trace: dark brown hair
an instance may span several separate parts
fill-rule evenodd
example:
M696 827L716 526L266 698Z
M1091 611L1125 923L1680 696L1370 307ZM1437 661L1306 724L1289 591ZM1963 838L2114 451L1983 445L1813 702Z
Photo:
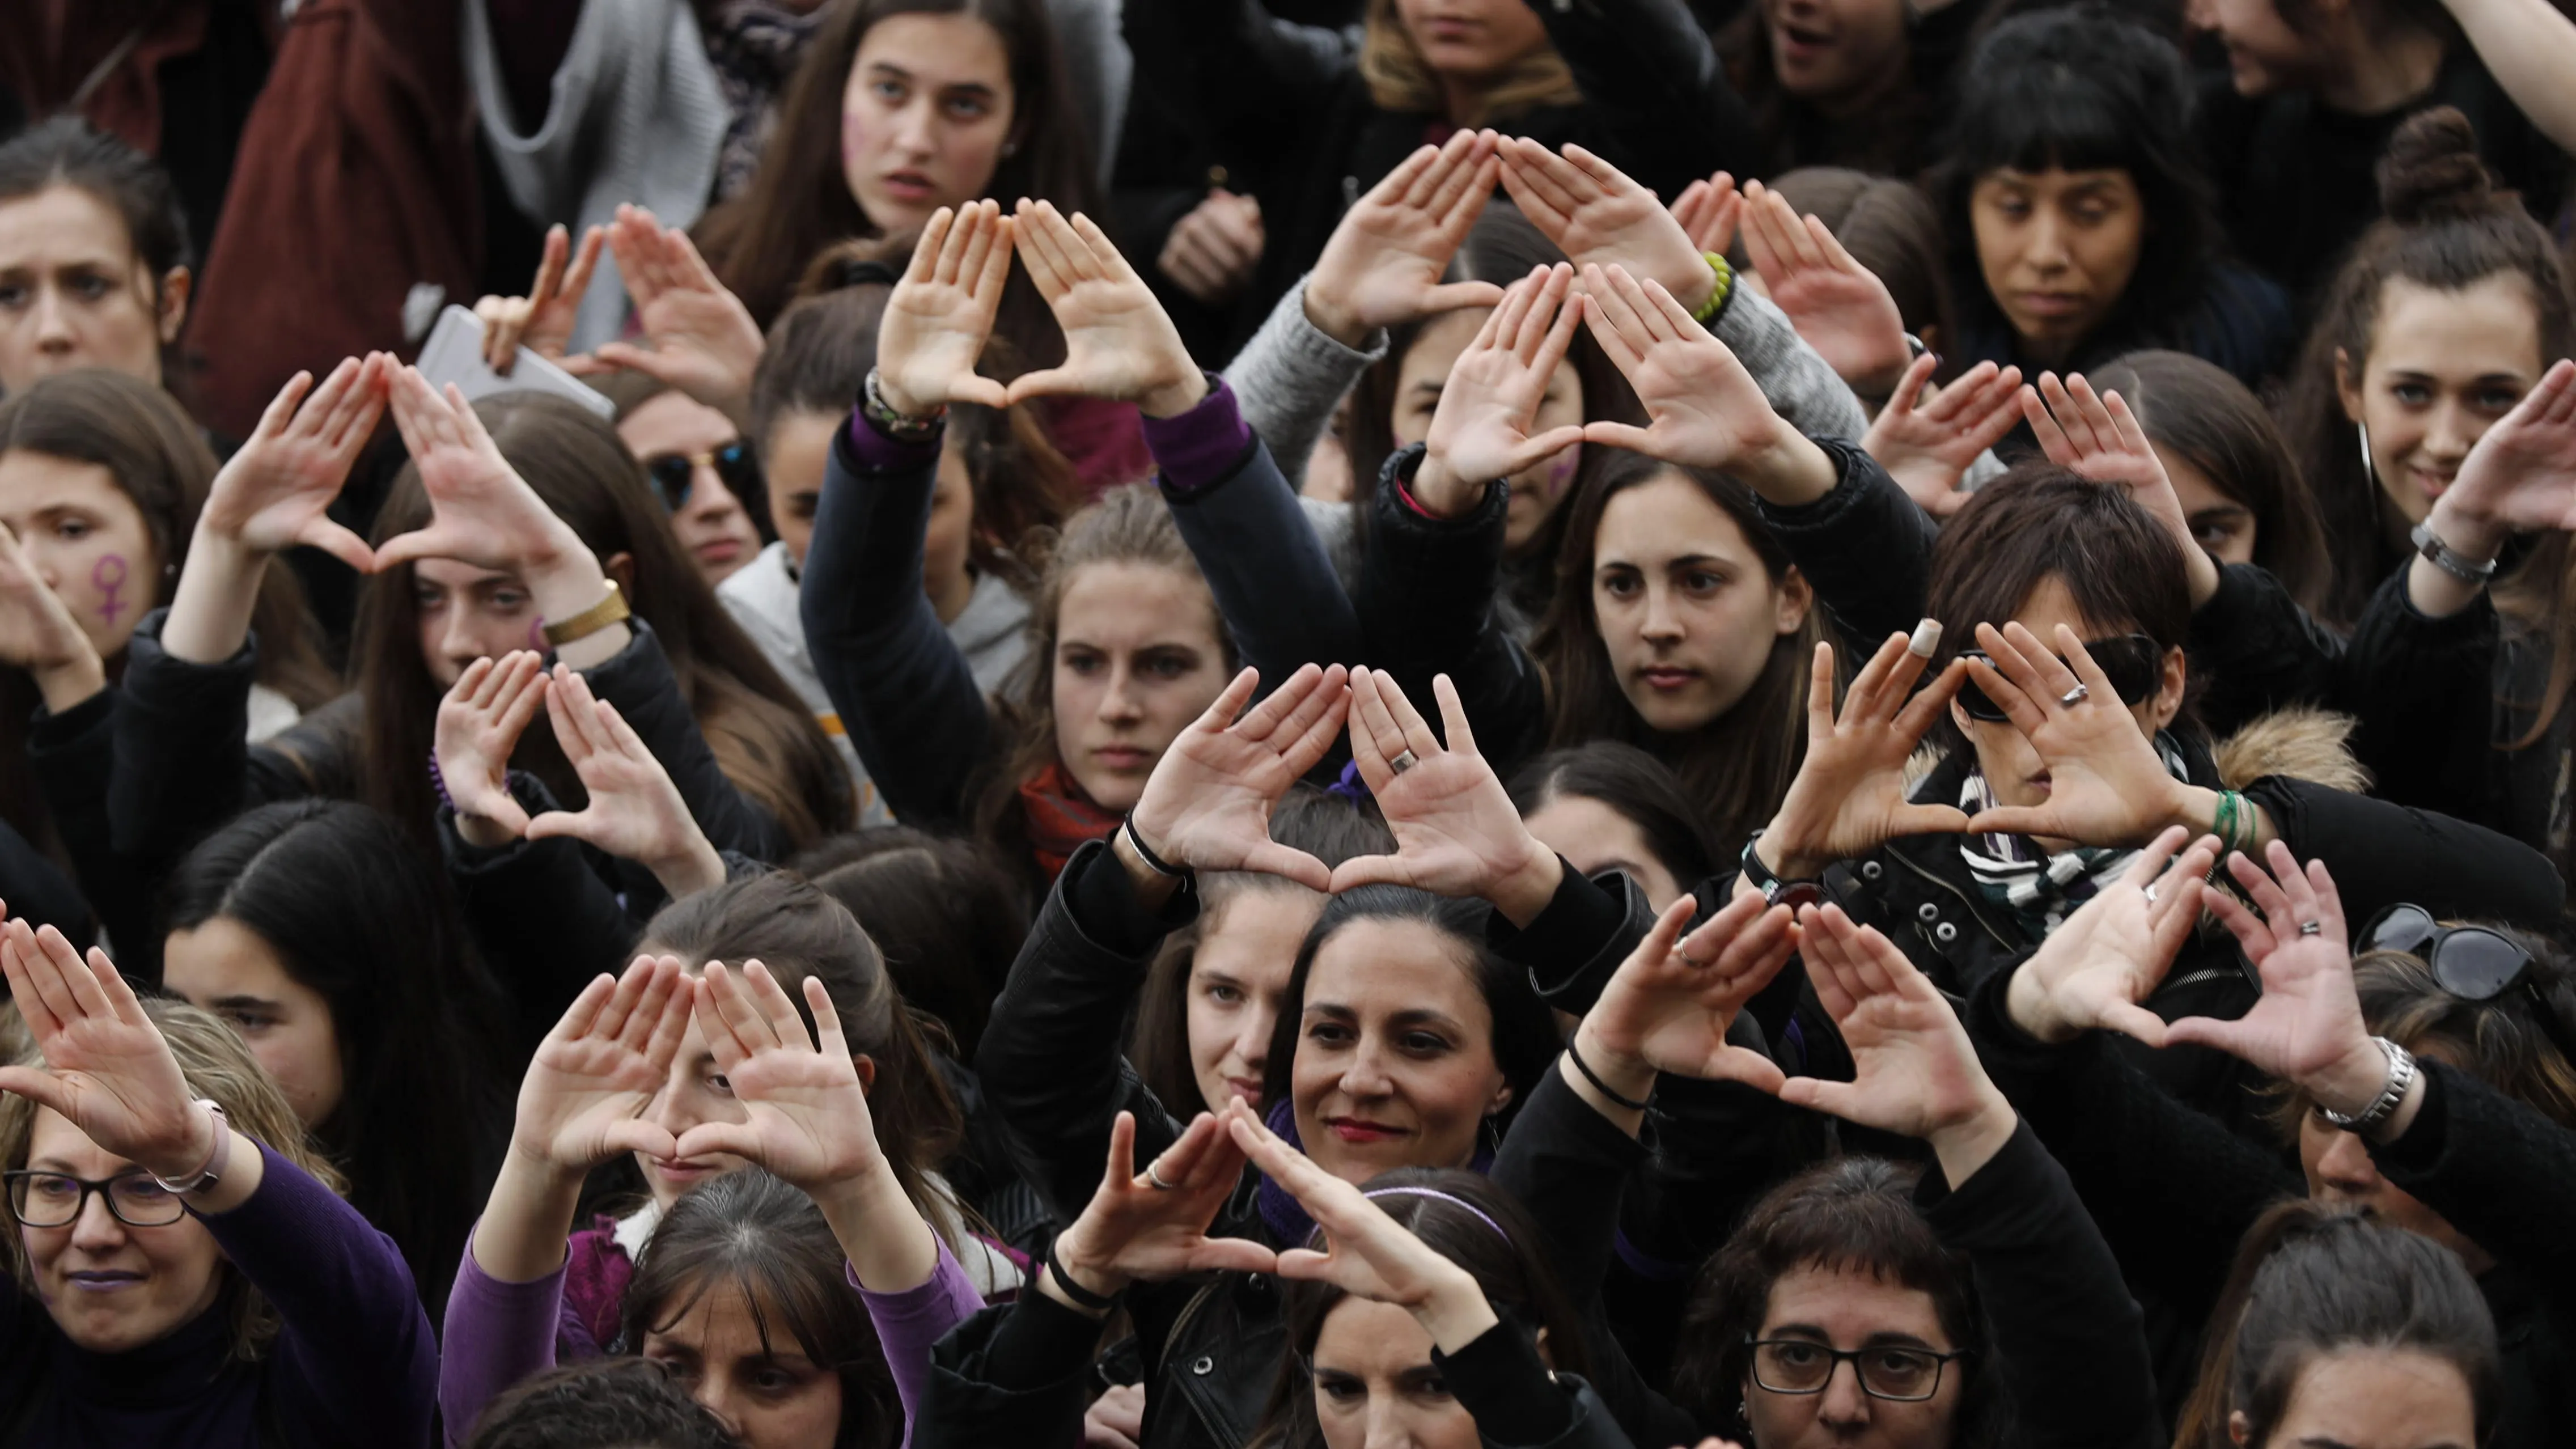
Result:
M2425 961L2401 951L2368 951L2354 961L2354 983L2365 1021L2372 1031L2422 1056L2429 1053L2563 1126L2576 1131L2576 1069L2552 1039L2552 1033L2576 1041L2576 964L2548 939L2501 924L2481 923L2524 948L2533 957L2526 979L2540 999L2518 988L2485 1001L2459 996L2442 987ZM2301 1120L2315 1105L2307 1095L2284 1084L2273 1120L2287 1142L2296 1144ZM2545 1027L2537 1013L2549 1011L2554 1023Z
M694 1401L663 1366L637 1357L587 1359L562 1365L518 1382L485 1407L462 1442L464 1449L712 1449L739 1449L739 1443L711 1411Z
M958 1107L931 1059L929 1047L874 941L843 903L799 875L769 871L694 894L663 908L645 928L639 953L677 955L693 972L716 960L738 969L751 959L761 961L789 997L809 1032L816 1029L801 986L808 977L822 981L854 1056L865 1055L877 1065L867 1102L878 1140L915 1207L952 1243L959 1241L959 1213L928 1181L959 1142L962 1130Z
M0 454L23 451L102 468L141 514L155 554L149 575L135 577L137 615L170 602L198 519L219 466L200 431L166 390L118 371L90 368L45 377L0 402ZM253 612L257 680L309 711L339 692L339 681L322 661L318 632L293 571L281 564L266 569ZM24 670L0 669L0 813L40 848L55 853L50 816L27 763L25 732L39 699L32 679ZM105 661L111 679L122 673L122 654Z
M1952 1445L1959 1449L1993 1449L2003 1443L2007 1412L1993 1367L1976 1356L1987 1347L1984 1321L1968 1262L1943 1244L1913 1202L1921 1167L1853 1155L1827 1161L1784 1182L1759 1200L1721 1250L1702 1267L1685 1310L1674 1355L1675 1399L1706 1425L1735 1424L1750 1373L1750 1340L1760 1334L1777 1280L1801 1268L1852 1273L1927 1294L1952 1348L1970 1353L1945 1371L1962 1376Z
M2224 368L2187 354L2163 349L2130 353L2090 377L2096 388L2119 391L2153 444L2177 454L2255 516L2255 563L2270 572L2304 608L2322 609L2333 577L2315 501L2269 409Z
M1198 948L1234 902L1254 893L1297 894L1312 898L1320 909L1325 897L1282 877L1258 871L1205 872L1197 878L1201 912L1190 924L1168 936L1150 968L1138 1002L1128 1055L1138 1075L1170 1112L1185 1119L1200 1110L1219 1111L1226 1104L1202 1102L1188 1036L1188 990ZM1305 852L1331 868L1357 856L1394 852L1395 842L1373 800L1356 801L1302 783L1289 790L1271 814L1269 833L1274 841Z
M1068 215L1080 210L1107 224L1095 177L1089 128L1074 101L1057 37L1043 0L850 0L831 9L812 39L779 107L778 125L746 192L701 223L701 241L720 278L764 325L779 314L811 261L834 242L880 233L851 193L841 167L844 95L853 65L867 32L886 18L906 14L970 16L992 27L1008 55L1014 106L1010 138L1018 151L1001 157L984 194L1007 202L1018 197L1049 200ZM996 326L1030 365L1048 366L1063 356L1061 335L1022 267L1016 264Z
M1545 1337L1541 1345L1553 1372L1577 1375L1589 1373L1584 1325L1549 1266L1551 1245L1512 1195L1482 1175L1461 1170L1408 1167L1382 1173L1362 1185L1376 1207L1436 1252L1470 1274L1499 1319L1511 1330ZM1325 1321L1349 1296L1338 1286L1310 1279L1284 1281L1281 1293L1291 1352L1285 1354L1260 1428L1249 1441L1257 1449L1322 1449L1326 1442L1316 1415L1313 1356ZM1323 1233L1319 1230L1304 1246L1322 1246Z
M789 867L848 908L881 951L888 971L908 1005L943 1025L950 1050L961 1060L971 1060L995 998L1016 959L1029 925L1018 882L981 843L890 825L838 837L798 857Z
M780 1330L808 1360L840 1378L843 1405L835 1449L889 1449L903 1437L904 1417L868 1311L860 1295L846 1287L845 1254L820 1211L804 1193L755 1166L722 1175L682 1196L658 1225L624 1294L619 1339L623 1352L641 1352L649 1335L669 1331L707 1296L730 1286L742 1294L766 1353L776 1355Z
M1684 785L1684 798L1720 840L1741 840L1774 813L1803 756L1808 662L1824 628L1824 609L1812 604L1799 632L1774 638L1765 667L1740 701L1724 715L1686 734L1667 733L1648 725L1621 691L1604 642L1592 592L1598 534L1610 501L1623 491L1671 476L1690 482L1740 530L1775 587L1790 576L1795 564L1758 511L1750 489L1724 474L1662 462L1639 454L1602 450L1609 458L1567 506L1553 600L1530 649L1546 671L1550 689L1550 744L1561 748L1604 739L1634 744L1665 762Z
M849 824L854 803L847 771L805 705L725 609L677 544L638 464L608 422L566 400L522 390L486 398L473 405L504 457L552 511L564 520L605 565L619 553L631 559L633 587L625 591L635 615L650 625L716 760L736 786L772 813L793 841L804 844ZM435 803L422 762L429 753L441 690L422 659L412 564L405 563L376 574L360 603L352 646L365 706L360 787L366 802L425 835ZM427 525L432 514L415 465L406 462L376 520L374 543ZM587 797L553 745L551 730L541 716L522 739L526 760L570 810Z
M196 264L185 211L170 172L162 164L74 114L63 114L35 123L0 144L0 204L33 196L59 184L81 191L119 216L133 255L148 272L157 331L163 292L172 270ZM183 387L185 370L178 346L160 347L164 387Z
M2361 460L2354 422L2344 412L2338 385L2338 354L2356 385L2375 346L2377 322L2387 283L2396 277L2437 291L2462 291L2491 276L2512 273L2524 278L2539 325L2542 369L2576 348L2576 313L2561 257L2551 237L2510 192L2502 192L2477 155L2474 132L2458 110L2441 106L2411 116L2397 129L2378 171L2383 218L2369 228L2326 290L2284 405L2284 429L2316 498L2336 576L2325 617L2348 627L2402 556L2387 521L2389 506ZM2567 662L2563 653L2553 666L2552 699L2563 696Z
M2236 1449L2229 1417L2242 1412L2248 1420L2245 1449L2266 1449L2306 1370L2320 1357L2347 1348L2416 1352L2447 1362L2458 1370L2472 1394L2477 1442L2485 1442L2502 1405L2503 1377L2495 1325L2479 1287L2453 1251L2412 1232L2306 1199L2286 1199L2267 1210L2248 1231L2210 1322L2196 1385L2180 1416L2175 1449Z
M1816 215L1855 259L1886 286L1907 328L1919 334L1935 327L1942 342L1950 338L1949 295L1941 220L1929 197L1914 183L1841 167L1808 165L1781 175L1769 184L1801 215ZM1749 269L1750 261L1740 237L1730 255L1738 269Z
M1597 802L1633 825L1660 863L1685 890L1714 875L1721 860L1732 866L1740 843L1733 844L1711 831L1705 818L1689 807L1690 794L1667 765L1642 749L1614 740L1599 740L1546 752L1523 766L1508 785L1514 808L1526 819L1555 801L1571 797Z

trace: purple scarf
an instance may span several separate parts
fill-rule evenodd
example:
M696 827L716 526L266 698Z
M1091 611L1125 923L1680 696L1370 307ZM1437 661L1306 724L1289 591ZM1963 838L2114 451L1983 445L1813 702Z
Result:
M1306 1246L1317 1230L1314 1222L1294 1196L1265 1175L1259 1179L1255 1201L1264 1224L1270 1229L1278 1246L1291 1248ZM1292 1147L1304 1152L1294 1119L1293 1102L1284 1097L1263 1115L1267 1126ZM1468 1168L1480 1176L1490 1174L1495 1154L1480 1145Z

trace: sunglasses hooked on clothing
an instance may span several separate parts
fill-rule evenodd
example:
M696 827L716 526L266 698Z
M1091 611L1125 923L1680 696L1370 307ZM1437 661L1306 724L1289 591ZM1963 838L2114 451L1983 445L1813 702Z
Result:
M644 468L655 495L667 513L677 513L689 503L698 466L710 466L737 500L745 499L762 486L759 466L746 442L739 439L708 452L693 454L663 453L644 459Z
M2535 956L2527 948L2492 928L2481 926L2443 926L2426 909L2406 902L2385 907L2366 924L2355 945L2355 953L2390 951L2411 955L2425 962L2440 987L2455 998L2483 1002L2496 1000L2518 989L2527 997L2537 1024L2563 1056L2576 1063L2576 1045L2571 1045L2567 1030L2534 977Z
M2150 635L2136 633L2084 642L2082 647L2109 681L2123 704L2134 707L2153 697L2163 684L2164 650ZM1972 675L1960 685L1955 701L1971 719L1986 722L2006 722L2010 716L1975 683ZM1963 649L1959 657L1993 661L1982 649Z

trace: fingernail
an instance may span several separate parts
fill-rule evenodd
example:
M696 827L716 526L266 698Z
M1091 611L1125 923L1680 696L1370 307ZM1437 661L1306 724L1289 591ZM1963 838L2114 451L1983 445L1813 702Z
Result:
M1918 658L1929 659L1936 653L1944 628L1937 619L1926 618L1919 622L1912 634L1909 643L1909 652Z

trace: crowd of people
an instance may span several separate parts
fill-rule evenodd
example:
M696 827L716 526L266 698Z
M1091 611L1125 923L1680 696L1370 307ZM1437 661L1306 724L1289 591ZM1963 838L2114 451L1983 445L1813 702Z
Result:
M0 1445L509 1449L2542 1449L2576 1428L2576 96L2576 23L2551 0L25 0L0 18Z

